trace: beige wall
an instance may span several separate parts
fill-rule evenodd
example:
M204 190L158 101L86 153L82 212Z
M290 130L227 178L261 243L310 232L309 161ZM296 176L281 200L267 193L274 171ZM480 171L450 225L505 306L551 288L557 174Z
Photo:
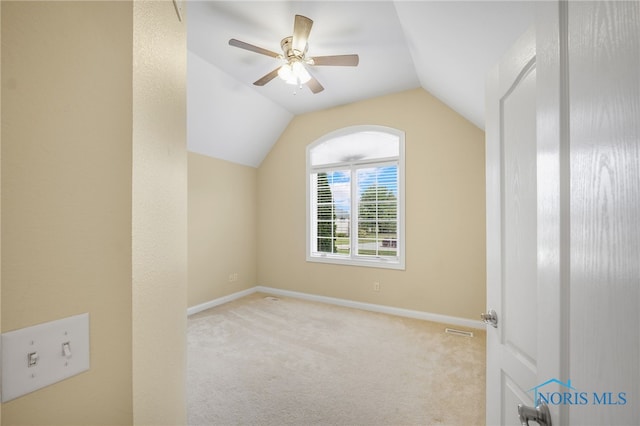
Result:
M172 2L1 2L2 13L2 183L2 270L1 307L3 332L88 311L91 319L91 370L2 405L2 424L74 425L182 424L186 422L185 386L186 274L186 25L178 21Z
M132 237L133 253L133 420L136 425L177 425L186 423L185 383L186 376L187 242L187 163L186 140L186 23L178 21L172 2L136 0L133 7L133 207L133 233Z
M188 153L188 248L189 306L195 306L229 294L244 290L255 286L257 282L257 247L256 243L257 227L257 169L193 153ZM238 273L238 281L229 282L229 274Z
M126 424L132 422L131 293L131 229L132 55L132 5L124 2L10 2L2 1L2 332L85 312L90 312L91 352L91 369L87 372L4 404L2 424Z
M283 289L465 318L477 319L485 304L485 250L484 133L422 89L417 89L318 112L297 116L290 124L258 170L258 284ZM310 263L306 262L305 185L306 146L325 134L343 127L364 124L384 125L406 131L406 271ZM373 281L380 281L381 292L373 292Z

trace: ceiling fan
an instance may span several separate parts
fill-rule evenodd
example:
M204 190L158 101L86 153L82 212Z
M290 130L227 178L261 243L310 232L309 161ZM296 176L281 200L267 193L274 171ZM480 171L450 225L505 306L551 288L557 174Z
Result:
M314 94L321 92L324 88L315 77L310 74L306 66L358 66L359 58L357 54L311 57L306 56L308 49L308 39L313 23L311 19L301 15L295 15L293 35L283 38L280 43L283 53L281 54L235 39L229 39L229 45L279 59L284 61L284 64L252 83L258 86L263 86L278 76L290 84L296 84L301 87L305 83Z

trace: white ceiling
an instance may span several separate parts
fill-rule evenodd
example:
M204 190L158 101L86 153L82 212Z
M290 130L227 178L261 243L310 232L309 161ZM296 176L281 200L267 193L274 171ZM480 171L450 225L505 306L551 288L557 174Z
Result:
M523 1L275 1L190 1L188 5L188 147L191 151L241 164L257 167L295 115L306 113L421 86L480 128L484 128L484 80L489 69L533 22L533 3ZM280 53L280 39L292 34L294 14L305 15L314 21L309 40L308 57L357 53L361 59L358 67L313 67L312 72L326 90L314 95L304 86L301 91L277 78L263 87L253 86L254 81L278 67L280 62L276 59L227 45L228 39L233 38Z

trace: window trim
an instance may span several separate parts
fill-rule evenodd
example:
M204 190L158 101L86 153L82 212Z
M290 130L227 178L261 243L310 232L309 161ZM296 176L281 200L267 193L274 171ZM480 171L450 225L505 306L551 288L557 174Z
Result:
M405 147L405 132L391 127L372 125L357 125L339 129L324 135L310 144L306 148L306 260L310 262L357 266L404 270L406 254L405 247ZM350 257L327 254L315 255L311 251L312 245L311 230L313 222L311 204L311 173L316 173L323 170L334 170L345 167L350 168L370 164L387 164L391 161L397 162L398 166L398 238L398 253L397 260L391 260L382 257L374 258L367 258L354 255L353 242ZM397 137L399 145L399 157L370 159L358 161L327 164L313 168L311 164L311 150L317 146L331 139L348 135L367 131L387 133ZM356 182L352 176L352 185Z

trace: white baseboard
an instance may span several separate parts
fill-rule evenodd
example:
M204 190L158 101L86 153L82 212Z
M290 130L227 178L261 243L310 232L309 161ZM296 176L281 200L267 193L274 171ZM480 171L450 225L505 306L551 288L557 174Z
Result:
M382 313L411 318L476 329L485 329L485 324L478 320L474 320L426 312L393 307L324 296L315 295L311 294L262 286L257 286L252 288L226 296L192 307L187 309L187 314L191 315L221 304L226 303L256 292L260 292L278 296L290 297L305 300L318 302Z
M187 315L190 316L205 310L222 304L227 303L240 298L251 294L257 291L256 289L257 287L252 288L248 289L225 296L191 307L187 308Z
M463 327L478 329L485 329L485 324L478 320L474 320L420 311L406 309L354 301L350 300L310 294L261 286L257 286L255 291L276 295L295 298L353 308L405 317L424 320Z

